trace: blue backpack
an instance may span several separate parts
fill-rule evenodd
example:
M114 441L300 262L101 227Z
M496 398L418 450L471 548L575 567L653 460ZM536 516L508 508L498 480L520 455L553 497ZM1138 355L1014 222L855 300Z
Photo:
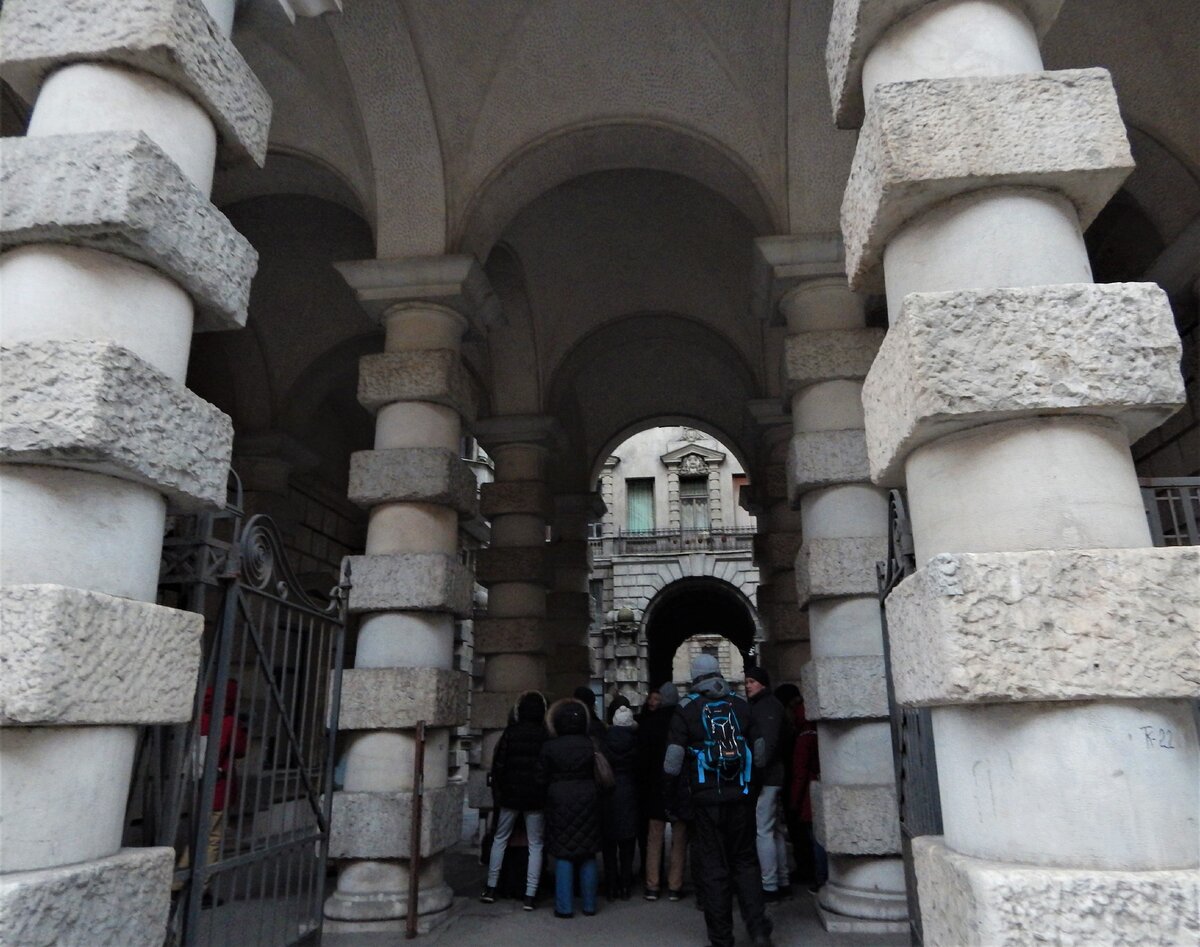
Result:
M716 780L719 789L722 783L738 783L742 794L748 794L751 780L752 753L741 731L740 724L731 702L727 699L705 702L701 710L701 721L705 735L703 748L691 748L697 763L697 782L704 785L709 779ZM697 694L688 696L692 699L699 698Z

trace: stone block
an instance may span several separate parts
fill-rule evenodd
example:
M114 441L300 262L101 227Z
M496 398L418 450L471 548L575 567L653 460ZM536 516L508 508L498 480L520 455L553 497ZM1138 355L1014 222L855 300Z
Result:
M1200 547L1044 551L938 555L897 587L886 602L896 698L907 705L944 705L983 702L1200 697Z
M65 0L48 5L40 0L6 0L0 22L0 75L32 102L42 79L55 69L66 64L90 61L114 63L159 77L190 95L205 109L218 129L226 162L248 157L260 166L265 162L272 106L269 96L230 38L222 34L200 0L129 0L113 5L80 0Z
M471 694L470 725L473 729L489 730L494 729L501 729L507 726L521 694L520 692L500 692L476 691Z
M781 605L774 605L759 610L768 630L768 640L773 643L804 641L808 641L810 637L808 613L795 606Z
M788 571L794 568L794 562L800 548L803 536L800 531L781 531L755 535L753 540L755 563L764 572L775 572Z
M874 565L887 557L887 537L806 538L795 561L795 583L798 601L802 606L815 599L859 595L876 595L879 589Z
M413 728L423 719L428 727L454 727L467 719L467 702L470 680L465 672L432 668L410 667L390 668L354 668L343 671L338 730L357 730Z
M768 464L765 469L764 485L765 495L770 498L784 498L788 496L788 481L787 464Z
M515 547L491 547L478 550L476 557L476 581L485 586L503 582L519 582L548 585L552 580L553 572L548 545L544 543L537 546Z
M0 874L0 941L11 947L161 947L168 918L171 878L176 853L168 847L122 849L110 857L42 870Z
M469 569L450 555L429 553L356 556L349 557L352 585L349 596L349 610L353 613L388 610L450 612L461 617L469 617L472 607L473 579Z
M882 855L899 854L901 850L898 798L895 785L837 785L818 780L812 783L813 820L816 837L830 853L848 855Z
M885 669L882 655L865 655L815 658L802 669L801 688L805 701L807 717L812 720L869 719L885 718L889 716Z
M1158 286L1151 283L1067 284L1035 287L908 294L900 316L888 334L863 389L871 479L891 487L902 484L904 460L915 448L950 433L994 422L1036 415L1085 414L1111 417L1123 424L1131 444L1159 425L1187 401L1178 366L1182 351L1169 300Z
M468 776L467 791L467 804L470 808L479 809L491 809L494 804L491 788L488 784L489 773L484 770L477 769L471 771Z
M437 448L413 448L361 451L351 454L348 495L351 501L365 508L392 502L411 502L450 506L467 518L473 517L477 510L477 482L469 467L463 462L456 451Z
M585 570L590 568L590 543L586 540L559 540L550 545L552 560L556 571L560 569L570 569Z
M148 137L138 132L120 131L87 134L5 138L0 144L0 186L6 197L0 208L0 248L39 243L63 243L108 252L150 265L175 281L191 295L196 306L196 330L237 329L246 323L251 278L257 269L257 251Z
M512 653L545 653L548 638L545 619L533 617L512 618L493 618L479 619L474 622L474 649L476 654L486 655Z
M411 818L415 795L411 792L371 793L367 792L335 792L333 796L329 850L329 857L368 859L411 857L413 845ZM423 857L441 852L457 843L459 839L465 788L462 784L452 784L445 787L425 790L422 797L422 822L420 836L420 852Z
M1101 944L1146 947L1173 947L1200 942L1200 872L1196 868L1154 871L1131 871L1052 868L1010 864L974 858L949 850L941 836L922 836L912 840L925 943L932 947L1016 947L1033 941L1083 947Z
M929 0L835 0L825 55L835 123L840 128L857 128L863 122L864 100L862 85L862 67L868 54L891 27L918 10L929 5ZM1028 16L1040 39L1053 24L1064 0L1014 0L1015 4Z
M844 483L865 483L870 478L865 433L861 428L844 430L799 432L790 440L787 470L789 499L794 508L798 506L801 495L812 490Z
M0 459L6 462L59 466L105 474L154 487L183 509L223 508L234 433L229 417L127 350L107 342L43 340L0 348Z
M501 481L482 484L480 492L481 514L489 519L496 515L515 514L526 514L537 515L549 519L553 513L553 498L545 481L539 480L529 481Z
M842 206L841 222L846 244L846 267L852 290L882 292L882 258L885 245L903 224L936 205L964 193L998 186L1039 188L1060 192L1075 204L1085 230L1134 167L1110 75L1102 68L975 78L924 79L878 86L861 132Z
M433 349L427 350L373 354L360 358L357 397L362 406L373 412L390 403L413 401L428 402L453 408L469 422L476 418L477 404L474 387L458 353L452 350Z
M793 577L783 573L779 577L780 581L774 582L763 582L757 587L755 595L760 609L778 605L788 605L799 608L797 584Z
M203 619L202 615L95 592L54 585L20 585L0 588L0 726L182 723L191 719L199 666Z
M560 590L550 590L546 596L546 614L549 619L571 619L582 618L590 621L592 607L590 594L586 592L576 592Z
M848 330L804 332L790 335L784 340L783 362L781 376L785 381L785 395L790 397L799 391L816 383L833 380L860 380L867 375L885 334L883 329Z

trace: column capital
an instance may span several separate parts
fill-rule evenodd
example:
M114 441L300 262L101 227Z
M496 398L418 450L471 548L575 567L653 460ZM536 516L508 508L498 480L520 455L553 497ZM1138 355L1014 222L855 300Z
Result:
M607 505L598 491L554 494L554 513L559 516L579 516L586 515L590 521L598 521L607 511Z
M368 314L381 322L388 311L398 306L422 303L451 310L467 320L470 334L483 336L490 327L502 321L501 305L476 258L468 255L444 255L438 256L364 260L337 262L334 266L353 290L359 303Z
M788 292L800 283L821 278L844 278L844 247L839 233L801 235L785 235L762 237L755 240L751 280L751 311L770 326L784 325L785 321L778 305Z
M475 436L489 453L507 446L524 446L541 447L547 450L557 448L564 439L564 432L556 418L546 415L529 415L495 416L477 421L474 430Z

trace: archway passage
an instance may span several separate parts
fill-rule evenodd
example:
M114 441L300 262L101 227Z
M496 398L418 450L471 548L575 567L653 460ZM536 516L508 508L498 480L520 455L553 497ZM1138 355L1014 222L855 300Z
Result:
M731 586L717 579L696 578L680 580L665 588L649 606L645 626L645 635L648 646L649 679L652 687L672 679L672 661L678 648L688 639L698 635L717 635L728 639L741 653L747 664L753 663L752 650L755 646L755 623L749 603Z

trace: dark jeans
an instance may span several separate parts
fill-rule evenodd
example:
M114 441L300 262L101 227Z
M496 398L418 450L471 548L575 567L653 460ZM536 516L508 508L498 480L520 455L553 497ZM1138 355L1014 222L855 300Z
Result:
M577 868L580 885L583 912L591 914L595 913L598 884L598 871L596 859L593 855L585 858L573 859L559 858L555 867L555 912L561 915L573 915L573 889Z
M633 863L636 839L631 838L626 840L606 842L603 849L605 887L611 898L623 889L631 889L633 882Z
M766 916L756 846L756 822L754 801L749 799L744 802L727 803L714 806L696 806L694 820L689 827L693 842L693 880L703 906L709 939L714 947L731 947L734 943L732 909L732 897L736 894L743 920L751 937L756 939L769 935L773 925Z

